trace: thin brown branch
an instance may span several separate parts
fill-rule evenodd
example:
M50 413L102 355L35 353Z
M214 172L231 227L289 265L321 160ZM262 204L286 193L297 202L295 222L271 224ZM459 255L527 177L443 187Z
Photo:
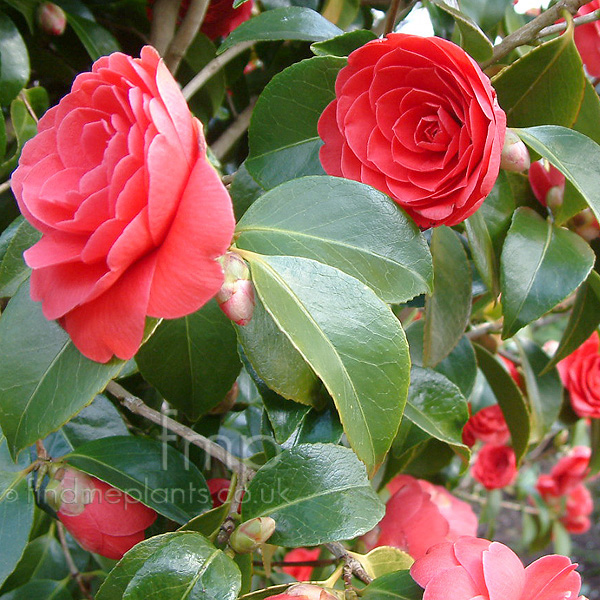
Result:
M404 4L404 0L393 0L386 14L384 29L384 36L392 32L395 26L398 13L400 9L401 4Z
M224 158L232 147L245 132L249 126L255 104L257 99L253 99L250 103L239 115L223 134L210 146L216 157L220 160Z
M35 122L37 125L38 121L38 118L27 97L26 93L22 90L19 94L19 97L24 104L27 110L32 118Z
M165 54L165 63L172 73L175 74L182 59L199 31L204 19L209 4L209 0L192 0L181 25L172 40Z
M182 0L156 0L152 8L153 13L150 40L151 45L154 46L161 56L165 54L174 37Z
M57 531L59 539L69 570L71 576L77 583L84 597L89 600L94 600L74 561L67 543L66 539L64 526L61 522L57 522Z
M365 570L361 563L355 558L351 556L341 543L337 542L326 543L325 546L338 560L343 560L357 578L364 583L368 584L372 582L372 579Z
M50 458L45 447L42 440L41 439L36 441L36 448L37 458L41 461L46 461Z
M0 194L1 194L11 189L11 181L9 178L9 180L0 184Z
M497 321L491 322L484 323L473 328L465 333L466 337L471 340L476 339L485 335L489 333L496 333L501 331L502 327L502 321Z
M498 505L502 508L514 511L534 515L539 515L539 511L535 508L524 504L502 500ZM454 495L467 501L474 502L481 505L485 505L487 502L487 498L474 494L469 493L458 489L453 490Z
M558 2L531 21L511 34L507 36L494 48L492 57L487 61L480 63L482 68L486 68L491 65L496 63L515 49L520 46L528 44L537 38L542 30L553 25L561 16L562 11L566 10L572 15L576 14L580 7L590 1L588 0L559 0Z
M244 474L239 475L236 479L236 483L234 492L231 498L231 502L227 517L226 517L221 526L217 538L217 543L224 547L227 544L236 526L237 522L238 512L246 485L254 474L254 471L247 469Z
M146 405L141 399L131 394L116 382L112 381L107 385L106 390L120 401L122 405L130 411L143 417L165 428L204 450L209 455L223 463L227 468L236 473L239 479L249 480L254 473L241 460L231 454L221 446L184 425Z
M333 565L337 563L339 559L334 558L332 559L313 560L299 561L288 561L284 560L280 561L272 561L270 566L285 567L300 567L304 566L311 567L320 567L329 566ZM262 566L264 562L260 561L253 561L253 566Z
M590 13L573 19L573 24L575 27L579 26L600 20L600 9ZM544 37L556 34L566 30L567 26L566 21L561 23L557 23L541 30L538 35L538 38Z

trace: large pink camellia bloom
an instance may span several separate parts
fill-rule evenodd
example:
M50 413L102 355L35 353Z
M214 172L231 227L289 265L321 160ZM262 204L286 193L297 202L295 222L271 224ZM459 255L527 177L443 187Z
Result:
M503 544L473 537L464 537L454 542L446 542L431 548L427 554L412 565L411 574L417 583L425 589L423 600L504 600L575 600L581 588L581 580L575 565L565 556L556 555L544 556L525 568L515 553Z
M32 269L31 297L40 302L47 319L58 319L84 356L103 363L114 355L129 360L141 345L146 317L178 318L196 311L217 293L224 279L220 265L214 260L226 252L235 226L231 200L216 171L208 161L201 123L191 115L177 84L153 48L143 47L140 60L118 53L98 59L91 72L78 75L69 94L39 120L39 134L26 144L12 180L13 189L23 216L43 234L42 239L25 253L25 260Z
M593 22L575 27L574 36L574 40L577 48L588 73L594 77L600 77L600 24L597 20ZM586 4L579 9L577 16L583 16L600 9L600 0L594 0Z
M348 65L339 72L335 85L336 97L319 117L318 132L325 143L320 152L321 164L329 175L341 176L368 184L386 193L405 209L420 227L458 224L475 212L492 189L498 174L506 127L506 116L497 103L496 95L488 79L473 59L454 43L435 37L427 38L399 33L369 42L349 55Z

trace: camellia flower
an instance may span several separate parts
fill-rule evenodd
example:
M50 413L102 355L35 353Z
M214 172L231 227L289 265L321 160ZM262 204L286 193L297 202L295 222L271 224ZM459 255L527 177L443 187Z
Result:
M515 479L518 473L516 466L516 459L513 448L503 445L486 444L480 450L472 467L471 471L473 478L489 490L502 488L511 484Z
M594 506L592 496L587 487L583 484L579 484L569 492L566 498L564 515L559 518L561 522L569 533L576 534L582 534L587 532L591 527L590 515L592 514Z
M118 560L135 545L143 540L145 536L144 530L155 521L157 514L154 510L137 501L130 496L102 481L67 466L56 471L53 482L46 491L46 499L50 505L56 508L58 517L65 527L84 549L112 559Z
M498 174L506 127L506 115L498 105L495 92L476 62L457 45L441 38L427 38L399 33L369 42L349 55L348 65L339 72L335 85L336 97L319 117L318 132L325 143L320 152L321 163L328 174L361 181L386 193L405 209L420 227L458 224L475 212L492 189Z
M146 317L178 318L196 311L217 293L223 282L222 266L215 260L225 253L231 242L235 223L230 197L206 155L206 146L200 122L191 115L178 86L154 48L144 47L139 60L119 53L98 59L91 72L78 75L70 92L39 120L39 134L27 143L11 182L24 217L43 234L41 240L25 253L25 260L31 268L31 297L40 302L47 319L58 319L81 352L95 361L106 362L114 355L129 360L141 345Z
M555 208L562 203L564 194L565 182L565 176L554 166L542 160L531 163L528 173L529 182L532 190L537 200L543 205Z
M600 24L597 20L574 28L574 40L577 48L588 73L594 77L600 77ZM600 9L600 0L593 0L580 8L576 16L583 16Z
M447 600L450 589L452 600L555 600L576 599L581 587L581 578L575 570L576 566L567 557L558 555L543 556L525 568L516 554L503 544L473 537L463 537L456 541L443 543L431 548L427 554L412 565L411 574L417 583L426 590L422 600Z
M416 479L408 475L399 475L393 479L388 486L392 494L386 505L386 513L377 528L379 534L376 540L368 543L373 536L367 533L366 540L370 548L380 546L391 546L399 548L407 552L415 559L423 556L430 547L443 541L453 541L464 535L476 535L478 520L470 505L455 497L444 488L423 480Z
M600 353L598 332L596 331L583 344L567 357L559 362L557 366L563 384L569 392L572 407L575 413L581 417L600 418Z
M311 549L299 547L292 550L285 555L284 562L292 562L313 561L318 560L321 551L319 547ZM313 568L312 566L286 566L282 567L282 571L300 581L306 581L311 579Z
M463 440L466 445L473 446L476 440L488 443L499 445L505 444L510 437L510 432L501 409L499 405L493 405L483 408L469 418L463 430Z
M223 478L213 478L207 480L207 485L210 492L214 508L218 507L224 504L227 499L231 482L227 479Z

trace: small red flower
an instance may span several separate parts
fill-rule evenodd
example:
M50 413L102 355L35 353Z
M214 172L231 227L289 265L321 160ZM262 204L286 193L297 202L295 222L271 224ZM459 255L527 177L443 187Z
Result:
M556 168L552 165L544 163L544 161L536 161L530 165L528 173L529 182L532 190L537 200L544 206L560 204L564 195L565 181L564 175Z
M225 37L242 23L250 19L253 6L253 0L248 0L237 8L233 8L233 0L211 0L200 31L212 40L214 40L220 37Z
M501 445L506 443L510 437L510 433L501 409L498 405L494 405L485 407L470 417L463 430L463 440L466 445L473 446L476 440L492 444Z
M511 447L504 445L485 444L481 449L477 455L475 462L471 470L473 478L489 490L502 488L511 484L515 479L518 473L516 466L516 459L514 451Z
M213 478L207 480L207 485L213 501L213 507L215 508L224 504L227 498L231 482L227 479L221 478Z

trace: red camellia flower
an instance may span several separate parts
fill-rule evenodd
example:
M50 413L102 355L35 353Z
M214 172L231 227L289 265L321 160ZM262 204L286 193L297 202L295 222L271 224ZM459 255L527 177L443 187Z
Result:
M144 530L156 520L157 512L135 500L130 496L102 481L70 468L64 468L57 473L58 485L47 491L47 496L57 508L57 516L65 527L84 549L112 559L118 560L135 545L145 538Z
M574 36L574 40L577 48L588 73L594 77L600 77L600 24L597 20L593 22L575 27ZM593 12L600 9L600 0L594 0L586 4L579 9L577 16L582 16Z
M544 163L544 161L538 161L531 164L528 173L529 182L532 190L537 200L544 206L562 203L565 185L565 177L557 168L552 165Z
M58 319L81 352L95 361L106 362L115 354L122 359L132 358L142 341L146 317L178 318L196 311L217 293L223 282L223 271L215 259L224 254L231 242L235 222L230 198L218 174L206 158L206 146L200 122L191 115L178 86L153 47L144 47L140 60L118 53L98 59L91 72L78 75L69 94L39 120L39 134L26 144L11 183L21 210L27 220L43 234L41 241L25 252L25 260L31 268L31 298L40 302L47 319Z
M386 193L405 209L421 228L435 225L454 225L463 221L479 207L494 185L498 174L506 127L506 115L498 105L495 92L477 64L458 45L440 38L429 38L397 33L372 41L352 52L336 80L336 99L328 105L319 120L318 133L325 143L320 152L321 163L328 174L361 181Z
M579 484L568 493L565 504L565 513L560 519L567 531L573 534L582 534L587 532L591 527L590 515L593 511L594 506L592 497L590 492L584 484Z
M399 548L407 552L415 559L423 556L430 547L443 541L453 541L464 535L476 535L478 520L470 505L456 498L444 488L423 480L416 479L408 475L399 475L387 486L393 494L387 503L385 516L378 525L379 537L369 545L368 540L372 537L367 533L366 541L370 548L378 546L391 546Z
M575 446L570 450L566 456L562 457L552 469L550 475L555 484L555 495L562 495L567 493L583 482L589 473L590 469L589 464L591 456L591 449L586 446Z
M230 480L223 478L213 478L207 480L207 485L210 492L214 508L218 507L224 504L228 496L230 484Z
M564 386L569 392L572 407L575 413L581 417L600 418L600 357L598 332L596 330L592 336L571 354L558 363L557 367Z
M285 555L284 562L294 562L313 561L318 560L320 553L320 548L309 549L300 547L292 550ZM284 566L281 570L292 577L293 577L299 581L307 581L311 579L314 566Z
M448 600L450 589L452 600L564 600L568 598L575 600L581 588L581 580L575 565L565 556L556 555L544 556L525 568L516 554L503 544L473 537L464 537L454 542L446 542L433 547L427 554L412 565L411 574L417 583L426 589L422 600Z
M514 451L511 447L504 445L485 444L481 449L477 455L475 462L471 470L472 476L488 490L503 488L511 484L517 476L516 459Z
M253 0L248 0L237 8L233 8L233 0L211 0L201 28L202 33L203 33L212 40L226 36L242 23L248 20L251 16L253 5Z
M466 444L472 446L477 439L483 442L497 445L501 445L506 443L510 437L510 433L502 411L498 405L493 405L483 408L470 417L463 430L463 439Z

